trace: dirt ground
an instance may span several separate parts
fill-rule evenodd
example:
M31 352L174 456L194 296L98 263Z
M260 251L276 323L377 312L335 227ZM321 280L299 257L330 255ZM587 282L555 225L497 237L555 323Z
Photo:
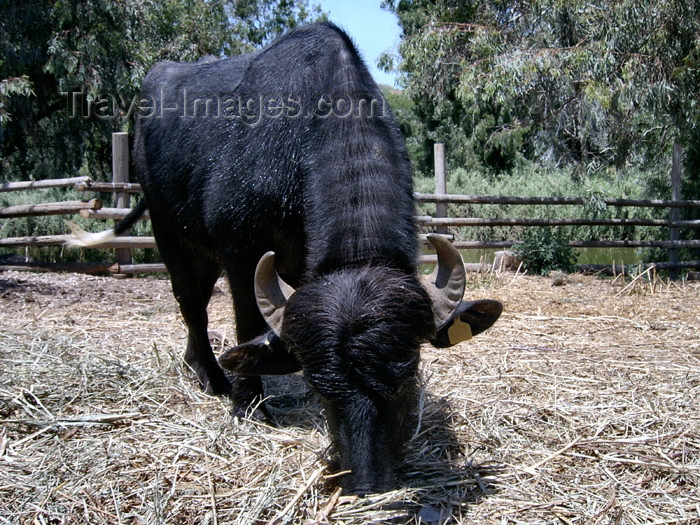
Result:
M447 351L424 347L418 422L400 470L398 491L359 499L339 493L325 468L324 453L329 441L319 404L299 375L266 380L275 426L232 418L228 402L203 395L181 358L185 343L185 330L167 279L153 277L125 279L77 275L0 272L0 524L195 524L322 523L637 524L700 523L700 283L670 282L650 277L606 279L579 275L550 278L504 273L469 276L467 298L495 298L505 303L504 315L490 331ZM236 339L226 283L220 280L210 308L210 327L218 351Z

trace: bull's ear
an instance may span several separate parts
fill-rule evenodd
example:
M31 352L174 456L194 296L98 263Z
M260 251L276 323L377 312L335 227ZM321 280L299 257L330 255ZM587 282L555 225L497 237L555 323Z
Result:
M484 331L493 325L499 317L503 310L503 306L500 302L493 300L478 300L476 301L463 301L453 319L441 329L437 333L435 339L430 342L437 348L441 348L448 347L469 339L474 336Z
M449 240L438 234L429 234L428 239L434 247L437 253L438 261L436 267L431 275L423 278L423 284L432 301L435 318L435 325L437 332L447 325L454 317L462 301L465 288L466 276L463 262L459 253Z
M275 256L274 252L270 251L263 255L256 267L254 283L255 294L258 307L265 320L268 325L277 336L281 334L284 308L290 296L294 293L294 289L282 280L274 269L274 262Z
M242 376L278 375L282 375L298 371L302 368L294 355L288 351L278 336L270 331L252 340L227 349L223 352L218 361L222 368L233 371Z

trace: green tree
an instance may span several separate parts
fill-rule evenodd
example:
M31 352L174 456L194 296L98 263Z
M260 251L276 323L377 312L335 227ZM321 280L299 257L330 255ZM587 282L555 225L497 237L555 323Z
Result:
M239 0L234 2L230 2L228 12L233 22L234 31L240 37L242 41L255 46L259 46L268 42L271 38L279 36L289 29L295 27L299 24L313 20L324 20L325 16L319 5L309 6L307 0L281 0L262 2L255 0Z
M97 179L104 178L110 169L110 133L129 129L131 114L129 108L148 69L158 60L196 60L205 55L225 56L253 50L291 27L321 15L319 8L310 8L307 0L228 1L222 0L166 0L159 2L136 0L26 0L22 2L1 2L0 8L0 72L0 96L0 166L3 180L59 177L82 173Z
M413 109L416 117L411 126L414 134L408 140L414 144L414 163L419 172L426 172L432 168L432 143L447 142L450 157L461 163L470 163L470 148L465 143L465 136L470 133L464 109L456 96L463 53L469 44L460 32L447 32L437 23L448 25L474 16L469 7L462 2L423 0L406 1L384 0L381 6L396 13L403 33L398 56L383 55L380 59L380 66L387 70L396 70L401 74L400 81L414 104Z
M24 76L8 78L0 81L0 127L11 120L11 115L6 111L5 106L8 99L12 96L25 96L34 95L34 94L31 88L31 83L26 75L22 75Z
M610 167L619 168L632 164L646 165L668 155L671 144L679 140L687 149L689 189L700 176L697 160L700 114L700 3L680 0L607 0L593 3L580 0L540 0L528 3L517 0L458 2L454 0L384 0L383 6L397 13L405 35L394 65L402 73L405 86L426 126L422 134L426 144L434 140L445 140L454 161L469 165L480 164L496 170L509 170L521 158L574 167L579 175ZM385 58L385 66L392 66L392 61Z

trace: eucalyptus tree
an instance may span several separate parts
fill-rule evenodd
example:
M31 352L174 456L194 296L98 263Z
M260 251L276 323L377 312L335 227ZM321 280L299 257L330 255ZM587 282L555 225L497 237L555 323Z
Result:
M80 173L99 179L109 172L111 154L109 144L111 131L129 130L136 95L147 70L158 60L196 60L206 55L222 57L252 50L297 24L324 16L318 7L310 7L307 0L228 1L224 0L52 0L25 0L0 2L0 165L3 180L68 176Z
M434 140L447 141L455 162L501 170L512 168L519 158L575 167L579 174L634 165L645 166L656 161L660 156L667 157L674 140L685 144L690 189L699 189L700 142L700 2L679 0L538 0L530 3L520 0L385 0L382 5L396 13L404 33L398 57L384 56L383 66L399 70L408 95L413 99L417 118L423 122L420 139L426 144Z

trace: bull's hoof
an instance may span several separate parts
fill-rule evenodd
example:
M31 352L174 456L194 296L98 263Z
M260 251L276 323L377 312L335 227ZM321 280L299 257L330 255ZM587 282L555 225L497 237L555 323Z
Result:
M232 415L240 419L246 419L263 422L269 424L273 421L270 413L264 403L256 403L255 405L247 404L239 404L234 401L234 406Z
M215 381L206 380L202 381L200 377L200 381L203 390L206 394L214 396L231 396L232 390L232 385L227 379Z
M233 413L234 417L270 422L272 419L263 401L264 397L262 381L260 377L249 377L232 374L231 377L233 386L232 393L233 407L234 405Z
M214 396L226 396L231 397L233 388L231 381L226 376L223 371L215 364L216 368L212 370L208 370L202 366L187 362L196 375L202 389L206 394Z

